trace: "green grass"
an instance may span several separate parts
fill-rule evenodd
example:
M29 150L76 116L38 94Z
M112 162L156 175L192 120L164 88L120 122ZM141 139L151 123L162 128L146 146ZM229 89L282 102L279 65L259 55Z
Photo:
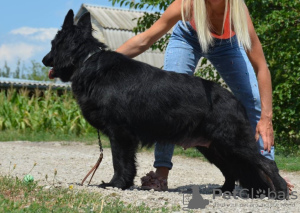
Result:
M186 157L195 158L199 158L204 161L208 161L206 159L200 152L193 148L188 149L184 150L183 148L179 146L175 146L174 152L173 155L183 156ZM144 151L153 153L154 151L154 147L150 147L152 148L144 148L140 149L140 151Z
M94 144L98 144L98 136L96 130L94 132L85 134L83 135L77 135L74 133L70 133L68 134L64 133L57 131L59 132L38 132L26 130L24 131L18 131L7 130L3 131L0 131L0 141L6 142L9 141L21 141L42 142L62 141L66 141L79 142L85 143L88 145ZM108 138L104 135L101 135L101 140L103 144L104 148L109 147L109 142Z
M91 133L84 136L78 136L74 133L66 134L59 132L58 133L52 132L44 132L26 131L22 131L18 132L18 131L7 130L5 131L1 131L0 134L1 141L76 141L80 142L89 141L89 142L98 140L97 139L97 133L93 134Z
M275 155L275 160L277 165L280 170L290 171L291 172L296 171L300 171L300 156L291 156Z
M279 154L275 154L275 161L279 169L282 170L292 172L296 171L300 171L300 163L299 165L300 160L300 156L292 155L284 156L286 155ZM177 155L189 157L196 157L201 159L202 160L207 161L202 154L195 149L190 149L184 150L180 147L175 147L174 154L175 155Z
M103 197L100 193L92 192L88 192L84 190L77 190L73 188L57 188L43 189L43 187L37 185L37 182L30 183L26 183L19 179L7 176L0 176L0 212L43 212L62 212L66 213L87 212L101 212L105 213L122 212L139 212L143 213L150 212L171 212L178 209L180 207L174 207L173 209L163 208L150 208L145 206L144 204L140 206L127 205L118 199L118 196L114 195L107 197Z

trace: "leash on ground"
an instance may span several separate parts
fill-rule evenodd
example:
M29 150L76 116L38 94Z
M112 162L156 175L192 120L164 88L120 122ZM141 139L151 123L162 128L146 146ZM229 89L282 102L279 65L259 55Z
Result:
M98 140L100 151L100 155L96 163L92 169L90 170L81 183L81 185L82 185L92 172L93 172L93 173L89 181L88 185L90 185L90 183L93 177L101 162L103 158L103 152L102 143L100 137L100 133L99 129L97 130L98 134Z

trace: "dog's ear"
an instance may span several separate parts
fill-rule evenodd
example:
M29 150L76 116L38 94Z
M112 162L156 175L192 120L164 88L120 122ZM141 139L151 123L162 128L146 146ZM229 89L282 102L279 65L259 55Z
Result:
M62 28L68 28L73 26L74 22L74 13L72 9L70 9L65 18Z
M89 12L87 12L83 14L80 18L77 25L78 26L83 29L85 29L87 33L91 33L92 30L91 17Z

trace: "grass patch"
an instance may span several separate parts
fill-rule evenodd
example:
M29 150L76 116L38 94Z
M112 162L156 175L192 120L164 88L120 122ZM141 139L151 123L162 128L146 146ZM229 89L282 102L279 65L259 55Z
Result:
M43 132L27 131L18 131L7 130L3 131L0 131L0 135L1 141L20 141L41 142L63 141L81 142L89 145L94 144L98 144L98 138L96 130L92 133L88 133L83 135L77 135L74 133L68 133L68 134L60 132L51 132L47 131ZM101 135L101 140L103 144L103 147L106 148L110 147L109 141L107 137L105 135Z
M179 146L175 146L174 153L174 155L178 155L187 157L196 158L201 158L201 160L207 161L207 160L197 149L193 148L188 149L184 150L183 148Z
M21 180L20 179L6 176L0 176L0 212L67 212L101 212L105 213L120 212L139 212L143 213L150 212L171 212L178 209L178 207L174 207L173 209L163 208L151 208L147 207L143 204L139 206L127 205L114 196L108 197L104 197L99 193L93 192L89 192L82 190L69 189L59 188L43 189L43 187L37 185L37 182L30 183L26 183Z
M207 161L205 157L197 150L193 148L191 148L184 150L181 146L177 146L176 144L173 155L176 156L176 155L181 156L195 158L199 158L204 161ZM154 147L146 148L145 147L138 150L143 151L154 153L155 150Z
M299 165L300 160L300 156L291 156L275 155L275 160L277 165L280 170L291 171L300 171L300 163Z
M300 163L299 165L300 160L300 156L296 155L288 155L288 156L281 154L275 154L275 160L278 167L281 170L290 171L288 172L300 171ZM184 150L180 147L179 146L175 146L174 153L174 155L176 155L194 158L199 158L204 161L208 161L198 150L194 149L190 149ZM150 151L153 151L154 153L154 149Z
M43 132L28 131L22 131L4 130L6 131L1 131L0 134L1 141L29 141L36 142L41 141L39 142L46 141L44 142L55 141L75 141L80 142L89 141L89 142L93 141L97 141L97 133L90 133L83 136L79 136L74 133L68 133L68 134L60 132L51 132L47 131Z

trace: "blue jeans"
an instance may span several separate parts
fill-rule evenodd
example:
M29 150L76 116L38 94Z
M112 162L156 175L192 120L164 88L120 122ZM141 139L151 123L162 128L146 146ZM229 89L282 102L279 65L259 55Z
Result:
M236 36L234 36L230 39L214 39L214 45L210 47L208 53L203 53L199 44L197 35L189 23L187 21L187 29L184 25L180 20L175 26L165 53L164 70L173 71L180 73L186 73L193 76L196 67L201 57L204 57L208 59L216 69L228 86L238 100L242 102L247 111L248 117L253 128L253 135L255 135L255 129L261 115L261 108L260 97L256 75L243 47L238 45ZM166 167L171 169L173 165L171 161L174 149L174 144L162 144L157 142L155 146L155 158L154 167ZM261 137L257 143L259 152L267 158L274 160L274 147L271 148L271 152L265 151Z

